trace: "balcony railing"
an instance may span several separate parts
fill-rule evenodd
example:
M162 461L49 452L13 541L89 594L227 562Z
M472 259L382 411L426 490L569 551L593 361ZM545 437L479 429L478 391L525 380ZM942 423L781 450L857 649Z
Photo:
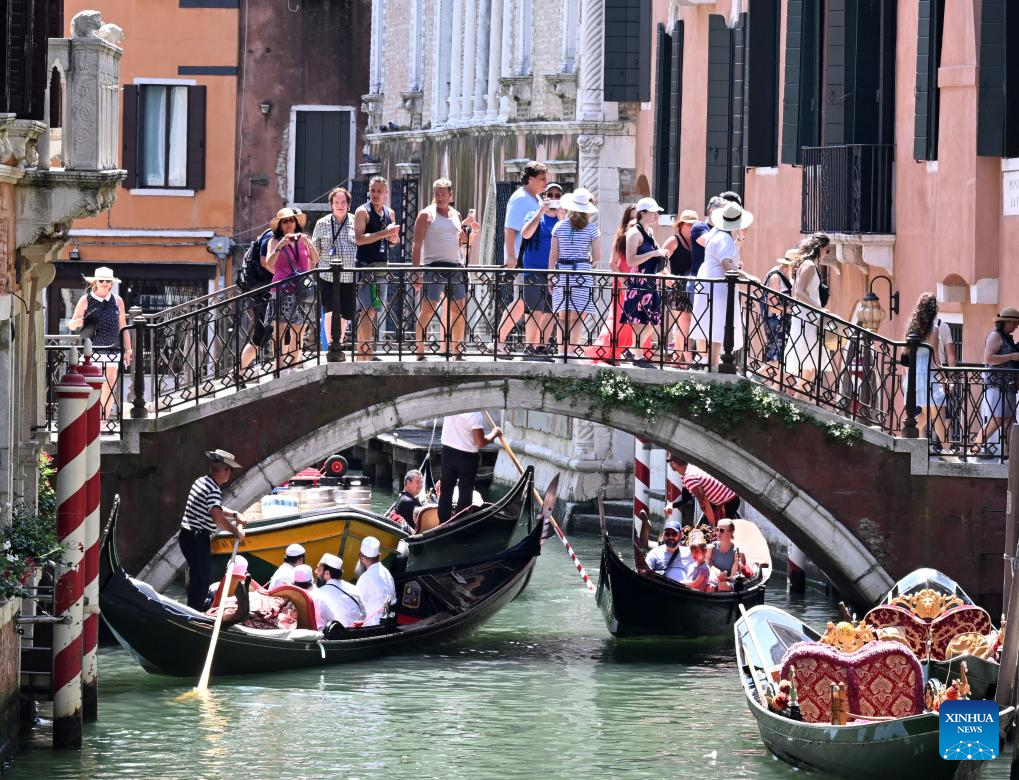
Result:
M803 147L802 199L801 230L805 233L818 232L857 234L889 234L893 232L892 217L892 203L893 145L840 145L842 146Z

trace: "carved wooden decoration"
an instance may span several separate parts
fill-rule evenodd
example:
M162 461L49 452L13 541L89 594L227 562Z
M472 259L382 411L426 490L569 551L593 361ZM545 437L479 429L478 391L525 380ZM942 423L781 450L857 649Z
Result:
M956 596L949 596L938 592L933 589L927 588L912 594L894 598L892 604L905 607L918 617L924 620L932 620L951 608L964 605L963 600Z
M856 625L844 621L837 624L828 621L826 631L819 641L824 644L828 645L841 652L848 653L854 652L876 638L870 627L863 623Z

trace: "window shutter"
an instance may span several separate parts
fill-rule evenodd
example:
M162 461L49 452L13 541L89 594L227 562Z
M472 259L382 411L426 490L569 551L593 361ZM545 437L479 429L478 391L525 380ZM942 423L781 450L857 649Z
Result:
M650 82L651 69L650 50L652 15L651 0L639 0L639 18L638 37L636 43L638 51L640 55L638 77L638 99L642 102L649 102L651 98Z
M823 9L819 0L788 0L787 11L785 82L783 102L781 162L798 166L802 161L802 147L819 145L820 67L821 60L820 43L820 21L823 17Z
M748 14L743 12L736 27L730 31L731 39L731 51L730 70L731 92L729 162L729 173L727 186L720 191L731 190L743 195L745 172L744 161L746 157L746 120L747 96L746 92L747 74L747 40Z
M940 66L942 37L945 5L943 0L919 0L919 12L917 46L917 62L915 104L914 160L936 160L938 148L939 105L938 70Z
M121 166L127 171L127 175L123 181L123 186L130 189L138 187L138 138L139 134L138 115L139 87L135 85L125 85L123 89L124 101L122 113L122 157Z
M1009 14L1008 0L983 0L981 15L977 153L983 156L1010 157L1019 156L1019 55L1007 51L1007 41L1014 41L1019 32L1019 11L1014 10ZM1008 86L1010 80L1013 86L1010 94Z
M653 190L655 199L664 207L668 200L670 155L669 150L672 111L670 103L672 83L672 42L663 24L658 24L656 39L657 63L655 85L656 95L654 121L654 159Z
M752 0L748 19L749 28L746 32L748 42L747 65L747 122L746 167L774 167L778 161L778 130L780 19L781 9L779 0Z
M671 62L670 126L668 147L669 161L668 204L666 207L669 213L677 213L679 209L679 176L681 161L681 121L683 92L682 87L685 23L680 20L675 23L671 37L672 49Z
M744 87L746 62L745 57L745 29L748 15L743 14L737 27L732 30L726 27L724 17L711 14L709 25L708 71L707 154L705 184L706 200L723 191L732 189L742 195L744 182L743 151L745 105Z
M206 137L206 87L201 85L188 87L187 146L187 169L186 180L188 189L196 190L205 189Z
M650 91L651 0L605 0L604 97L606 101L623 102L650 101Z
M826 0L827 12L824 33L824 63L822 144L827 145L839 145L847 143L846 134L846 105L852 103L853 96L849 94L851 88L847 82L846 44L847 30L847 17L846 0Z

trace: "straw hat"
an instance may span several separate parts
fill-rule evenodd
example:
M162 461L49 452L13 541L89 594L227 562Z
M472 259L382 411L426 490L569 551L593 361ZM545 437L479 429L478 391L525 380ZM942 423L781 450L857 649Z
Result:
M790 249L785 253L784 257L777 260L776 263L783 265L794 265L800 255L797 249Z
M722 231L731 232L748 227L753 221L753 215L734 202L730 202L725 205L712 211L710 216L711 224Z
M1010 307L1002 310L994 319L995 322L1004 322L1019 321L1019 310Z
M695 223L699 221L699 217L696 211L692 209L686 209L681 212L677 220L680 223Z
M233 454L227 451L220 449L205 452L206 457L213 462L222 462L234 469L242 468L240 464L236 460Z
M289 218L295 218L302 229L306 226L307 216L298 210L287 208L282 208L277 213L275 217L270 222L270 229L275 231L282 220Z
M593 205L591 192L584 188L578 188L572 192L564 195L561 200L560 207L568 211L591 214L597 213L598 209Z
M99 281L110 281L116 283L122 282L119 278L115 277L111 268L104 266L96 269L93 276L84 276L85 281L92 283Z

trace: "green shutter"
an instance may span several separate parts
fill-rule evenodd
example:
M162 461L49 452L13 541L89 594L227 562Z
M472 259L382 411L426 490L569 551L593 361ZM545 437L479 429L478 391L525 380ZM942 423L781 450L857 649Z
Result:
M670 124L669 139L669 170L668 203L666 207L669 213L677 213L679 209L679 176L681 161L681 121L683 90L684 21L676 21L671 36L672 47L671 66Z
M747 123L745 163L747 167L771 167L778 164L778 129L780 18L780 0L753 0L748 18L749 28L746 32L748 43L747 66Z
M781 157L783 163L798 165L802 162L802 147L819 145L821 41L820 22L823 17L822 0L787 0L787 13L785 83L783 98Z
M732 103L732 35L721 15L710 15L709 20L708 70L708 98L706 136L707 151L705 185L705 202L713 196L729 188L730 166Z
M979 63L977 153L983 156L1002 157L1005 153L1006 80L1006 45L1005 10L1006 0L982 0Z
M654 125L653 174L653 191L655 199L664 207L668 200L670 155L669 150L670 120L672 113L671 109L672 41L663 23L657 26L656 41L657 58L656 65Z
M919 13L917 43L917 58L915 102L914 155L915 160L936 160L938 147L939 105L938 70L940 66L945 0L919 0Z

